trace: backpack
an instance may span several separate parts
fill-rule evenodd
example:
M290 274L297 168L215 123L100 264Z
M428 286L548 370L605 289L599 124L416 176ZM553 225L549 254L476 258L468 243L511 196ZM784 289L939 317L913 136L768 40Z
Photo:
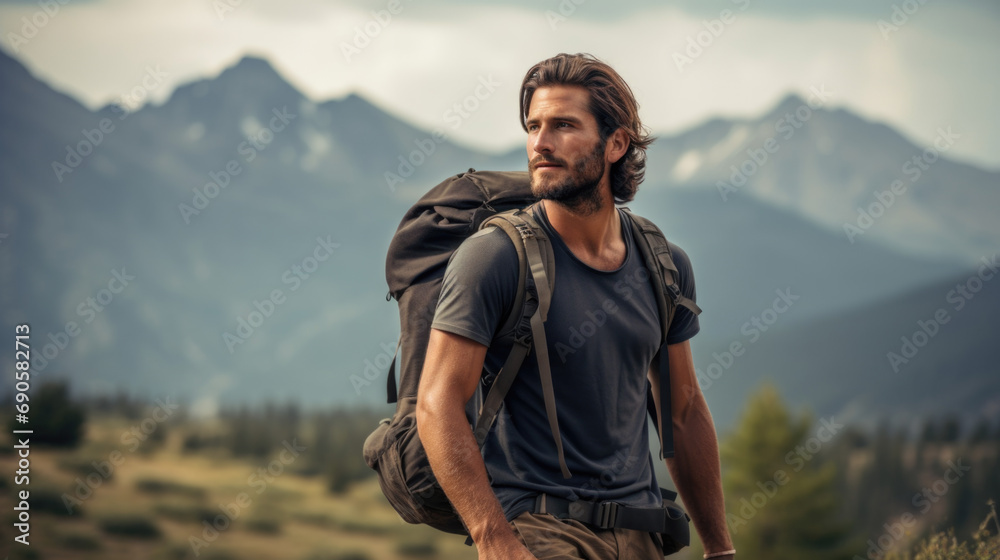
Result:
M553 253L547 237L525 208L537 201L531 193L528 172L495 172L470 170L447 179L430 190L404 215L390 244L386 260L387 300L398 300L401 330L397 351L387 375L387 402L397 404L394 416L383 420L365 441L363 453L367 465L376 471L383 494L405 522L428 525L448 533L469 534L434 476L417 432L415 417L417 391L444 271L451 255L465 239L483 227L498 227L512 239L518 255L518 288L511 311L498 333L510 333L515 342L501 370L493 377L486 376L465 411L481 449L523 361L533 349L537 354L545 407L563 475L569 479L558 429L544 325L555 282ZM663 430L659 430L662 458L674 456L670 409L669 361L666 357L666 335L677 305L684 305L697 314L702 310L680 293L668 243L660 230L652 222L630 213L634 238L654 284L654 292L663 323L663 339L659 355L660 396ZM672 501L677 495L665 490L663 499L683 515L683 535L675 535L676 549L687 545L687 517ZM648 414L657 419L651 393L647 399ZM397 386L394 370L399 363L399 382Z

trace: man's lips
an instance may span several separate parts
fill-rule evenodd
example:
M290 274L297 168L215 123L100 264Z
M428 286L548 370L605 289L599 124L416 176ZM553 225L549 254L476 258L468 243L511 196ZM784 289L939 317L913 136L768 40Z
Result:
M553 161L543 161L545 160L535 162L532 167L535 169L551 169L563 167L563 164Z

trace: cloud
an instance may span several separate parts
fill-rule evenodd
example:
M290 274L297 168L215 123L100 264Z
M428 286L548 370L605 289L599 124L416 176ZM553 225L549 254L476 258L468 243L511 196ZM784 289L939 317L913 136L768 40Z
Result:
M931 141L937 127L950 125L966 133L955 154L992 167L1000 167L1000 130L987 124L997 120L998 81L990 69L1000 66L997 8L991 3L924 4L886 37L876 22L891 17L893 2L847 2L807 13L799 2L742 0L709 4L684 1L670 9L647 2L610 12L610 2L569 0L545 8L517 0L487 6L401 0L395 14L388 14L389 0L330 3L311 0L244 2L219 14L208 0L104 0L66 4L17 55L45 80L95 108L131 89L140 81L147 65L160 65L171 82L154 92L151 99L161 102L177 84L216 74L248 52L266 57L296 87L316 101L357 92L420 127L443 129L452 139L495 151L519 145L524 136L517 123L517 91L525 70L534 62L558 52L592 52L615 66L636 91L648 126L662 134L676 132L716 115L753 116L771 107L789 91L805 92L823 83L836 93L834 102L875 120L887 121L921 144ZM30 3L4 3L0 5L0 30L7 39L38 7ZM500 85L458 124L447 113L473 93L482 78ZM679 69L674 55L679 53L692 61ZM696 57L687 52L692 39L701 50ZM720 24L724 8L732 11L731 22Z

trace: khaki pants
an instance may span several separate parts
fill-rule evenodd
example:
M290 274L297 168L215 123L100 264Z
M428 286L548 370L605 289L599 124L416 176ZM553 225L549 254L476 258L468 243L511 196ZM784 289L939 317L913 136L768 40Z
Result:
M624 529L600 529L575 520L559 519L549 514L535 514L526 511L510 522L516 534L529 550L540 560L662 560L664 556L658 537L646 532Z

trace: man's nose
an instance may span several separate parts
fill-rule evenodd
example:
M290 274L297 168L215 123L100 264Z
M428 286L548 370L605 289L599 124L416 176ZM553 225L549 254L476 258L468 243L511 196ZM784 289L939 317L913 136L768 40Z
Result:
M548 127L541 126L535 134L532 140L532 149L537 153L551 153L554 148L552 133Z

